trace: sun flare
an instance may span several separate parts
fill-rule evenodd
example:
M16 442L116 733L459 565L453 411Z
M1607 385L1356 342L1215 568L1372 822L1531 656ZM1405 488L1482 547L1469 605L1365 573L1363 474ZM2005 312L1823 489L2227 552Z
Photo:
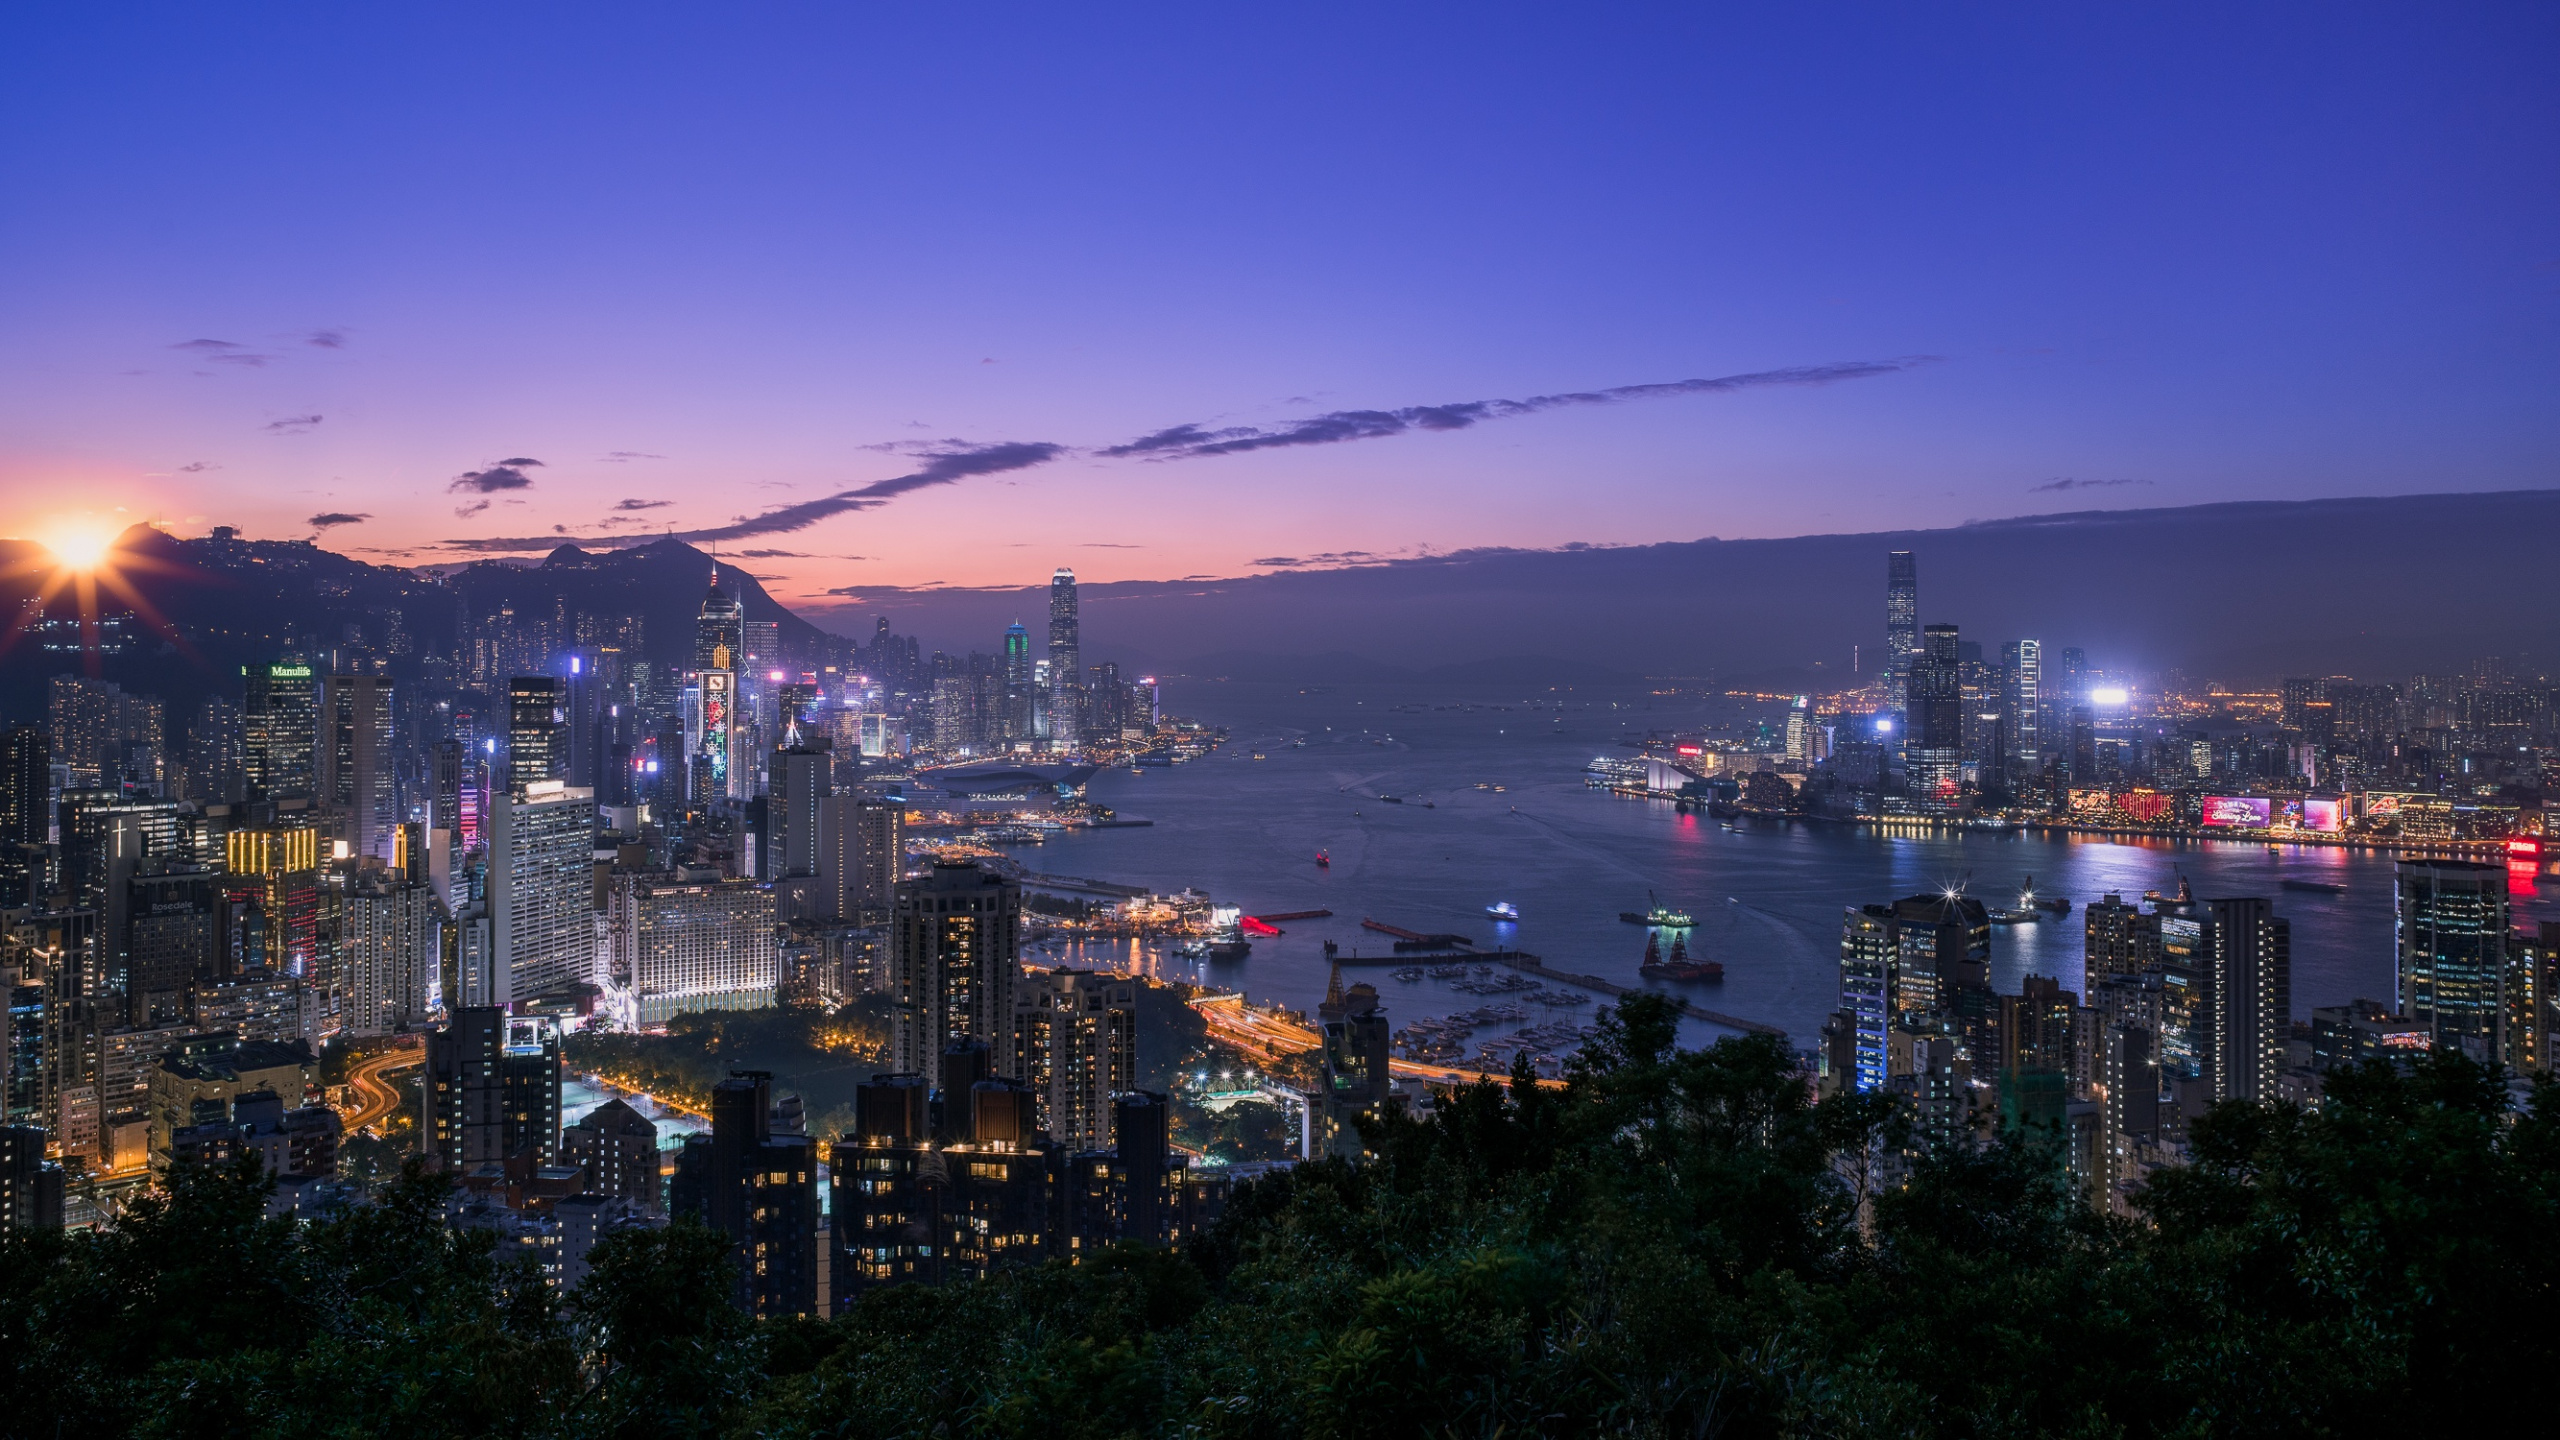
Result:
M65 520L49 530L43 542L56 562L64 569L79 571L94 570L104 563L116 537L113 531L86 520Z

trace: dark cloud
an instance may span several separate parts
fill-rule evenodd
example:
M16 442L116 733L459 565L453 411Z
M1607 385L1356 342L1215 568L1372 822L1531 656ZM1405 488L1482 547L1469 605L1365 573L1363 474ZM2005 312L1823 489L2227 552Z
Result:
M448 487L450 493L469 492L483 494L530 488L533 482L522 470L525 465L540 465L539 461L518 460L501 462L479 471L465 472L453 480Z
M743 558L820 558L807 553L776 549L747 549L737 552Z
M312 347L333 350L344 348L346 341L345 332L334 329L319 329L310 332L303 337L303 343Z
M859 599L865 592L865 588L857 586L847 586L828 589L822 593L828 596L847 597Z
M1379 410L1342 410L1274 427L1244 426L1212 428L1194 424L1175 426L1096 453L1109 457L1136 457L1154 460L1198 458L1293 446L1321 445L1387 437L1414 431L1443 431L1467 428L1486 420L1508 418L1559 408L1612 404L1671 396L1727 393L1760 388L1822 385L1895 373L1935 360L1924 356L1882 361L1844 362L1707 378L1614 387L1602 390L1534 396L1524 400L1495 399Z
M2064 492L2083 489L2104 488L2132 485L2149 485L2155 482L2146 479L2118 478L2095 480L2086 480L2064 477L2029 487L2029 493Z
M672 506L675 502L660 500L648 500L628 498L618 501L614 508L618 512L635 512Z
M252 350L235 342L206 338L200 338L174 344L170 348L185 351L212 362L247 367L263 367L270 357Z
M650 460L667 458L663 455L647 452L622 451L618 450L609 453L601 459L606 463L625 463L637 460Z
M324 417L320 413L301 416L289 417L271 422L261 428L266 432L278 434L297 434L306 432L321 423Z
M1253 566L1281 568L1300 566L1303 562L1298 557L1284 556L1258 558L1250 562Z
M1078 548L1095 548L1136 549L1149 548L1143 545L1108 542L1083 542Z
M326 512L310 517L307 523L316 530L365 522L373 517L369 513L355 512Z
M983 445L945 444L919 451L926 463L909 474L873 482L821 498L780 507L720 527L678 534L689 542L733 540L796 531L838 514L876 507L908 492L1041 465L1067 452L1066 446L1045 442L1001 442Z
M1389 557L1366 551L1325 552L1303 557L1281 556L1261 558L1251 562L1254 566L1273 568L1337 568L1362 564L1389 563Z
M199 460L177 467L178 473L200 473L222 469L220 465L210 462Z
M457 518L471 518L491 508L493 502L484 499L457 507L454 512ZM525 545L510 545L504 548L516 549L529 548Z
M503 467L518 467L539 468L544 465L540 460L528 457L510 457L494 463Z

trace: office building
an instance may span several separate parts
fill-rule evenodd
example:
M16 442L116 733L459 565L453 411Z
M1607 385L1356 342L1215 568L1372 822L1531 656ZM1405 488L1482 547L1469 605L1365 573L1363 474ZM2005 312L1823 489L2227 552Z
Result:
M765 798L765 829L758 855L758 877L770 881L806 880L797 893L814 896L819 888L821 849L821 809L832 793L832 755L827 749L803 746L770 751L766 757L768 776ZM802 918L798 912L783 918Z
M818 1314L818 1155L815 1141L803 1134L777 1132L768 1072L737 1072L713 1087L710 1134L689 1137L678 1158L670 1209L695 1215L731 1241L735 1263L735 1301L742 1311L761 1320Z
M937 860L925 874L895 886L891 923L892 1062L901 1073L931 1071L946 1048L956 1041L978 1041L1009 1061L1019 963L1021 893L1017 884L968 862Z
M265 966L296 977L311 977L318 962L319 873L321 846L315 816L305 811L277 815L273 820L231 828L224 836L226 896L243 908L238 913L243 926L255 922L254 932L235 928L231 937L245 952L227 967L234 971Z
M2427 1026L2436 1046L2460 1050L2479 1061L2496 1059L2509 924L2508 877L2504 866L2447 860L2402 860L2397 867L2395 924L2399 1009Z
M640 1024L654 1027L685 1011L765 1008L775 1002L779 976L773 889L750 881L721 881L708 871L668 877L617 876L611 902L614 908L609 925L615 974L625 976L638 1005Z
M1003 640L1001 698L996 737L1006 747L1034 739L1033 710L1034 665L1027 628L1017 620L1006 629Z
M493 795L488 852L487 901L494 942L498 993L491 1003L513 1004L593 980L596 956L594 878L595 809L591 792L551 780L532 782L519 793Z
M719 583L716 564L711 581L698 613L692 669L697 671L720 670L734 673L746 668L742 605L723 590Z
M307 797L316 793L320 698L312 669L308 664L279 662L246 670L243 710L245 788L250 799L276 799L291 796Z
M246 797L246 730L242 707L221 695L207 696L198 706L187 735L185 758L176 792L177 797L208 805L237 803Z
M1910 794L1926 811L1949 812L1960 804L1965 724L1958 628L1952 625L1926 626L1922 646L1909 657L1905 686L1906 783Z
M318 1070L312 1051L303 1044L238 1039L228 1033L205 1033L167 1043L145 1073L150 1153L156 1163L166 1163L174 1135L205 1117L227 1117L240 1096L263 1093L278 1097L288 1109L302 1106Z
M2529 1076L2555 1067L2555 1040L2560 1040L2560 921L2544 921L2534 930L2520 926L2509 936L2503 999L2502 1062L2511 1074Z
M1890 703L1901 704L1904 684L1920 648L1915 557L1911 551L1891 551L1888 557L1886 609L1886 672L1891 682L1888 691Z
M353 855L389 860L393 831L400 821L393 737L394 697L393 680L385 675L332 674L323 679L320 698L319 741L316 752L318 800L337 816L339 831L333 838L346 841Z
M1017 991L1012 1073L1030 1087L1038 1101L1038 1126L1070 1153L1111 1148L1114 1098L1136 1084L1136 981L1128 977L1061 969L1024 979Z
M545 782L566 782L568 755L566 680L550 676L516 676L508 683L508 791L515 796L525 795L533 785Z
M447 1172L459 1174L481 1164L529 1156L542 1166L558 1164L561 1124L561 1041L555 1024L545 1019L511 1017L497 1007L455 1008L446 1027L428 1034L425 1149Z
M215 978L223 969L221 881L212 868L186 861L152 860L144 862L127 882L127 899L124 907L126 1024L142 1030L180 1023L190 1019L194 987Z
M2014 782L2023 784L2041 775L2044 761L2044 732L2040 716L2044 705L2042 645L2037 639L2022 639L2004 644L2005 728L2004 746Z
M1051 586L1047 652L1049 671L1049 692L1046 698L1049 736L1052 747L1066 751L1082 745L1082 667L1077 582L1071 569L1061 567L1054 572Z
M823 919L853 919L887 913L904 869L903 807L897 803L873 796L835 795L820 801L818 893Z
M662 1179L658 1126L618 1097L605 1102L562 1131L561 1163L580 1169L582 1186L585 1192L631 1200L653 1208L660 1204Z

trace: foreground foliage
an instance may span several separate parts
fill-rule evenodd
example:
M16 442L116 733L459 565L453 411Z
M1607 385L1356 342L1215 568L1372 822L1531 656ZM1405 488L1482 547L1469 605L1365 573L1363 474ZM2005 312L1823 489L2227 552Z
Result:
M170 1194L106 1237L11 1237L0 1259L0 1425L37 1435L1192 1436L2162 1436L2531 1433L2560 1344L2560 1097L2546 1083L2515 1117L2499 1075L2453 1057L2337 1077L2321 1112L2225 1107L2198 1124L2195 1165L2156 1178L2145 1226L2093 1216L2038 1152L2012 1146L1931 1157L1863 1215L1839 1163L1890 1118L1855 1097L1812 1105L1776 1044L1748 1039L1677 1053L1669 1014L1631 999L1561 1089L1475 1087L1423 1122L1388 1121L1369 1165L1314 1164L1245 1188L1204 1242L1177 1256L1126 1249L965 1287L875 1291L836 1321L755 1326L721 1306L723 1245L692 1225L607 1242L592 1282L565 1303L435 1221L438 1182L411 1171L376 1209L303 1229L261 1220L253 1173L181 1171Z

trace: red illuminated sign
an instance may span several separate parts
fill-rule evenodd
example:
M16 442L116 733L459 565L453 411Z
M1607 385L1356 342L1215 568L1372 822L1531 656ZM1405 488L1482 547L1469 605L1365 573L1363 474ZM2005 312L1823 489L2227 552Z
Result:
M2529 834L2516 834L2507 837L2505 842L2507 855L2512 859L2539 862L2543 853L2543 837Z

